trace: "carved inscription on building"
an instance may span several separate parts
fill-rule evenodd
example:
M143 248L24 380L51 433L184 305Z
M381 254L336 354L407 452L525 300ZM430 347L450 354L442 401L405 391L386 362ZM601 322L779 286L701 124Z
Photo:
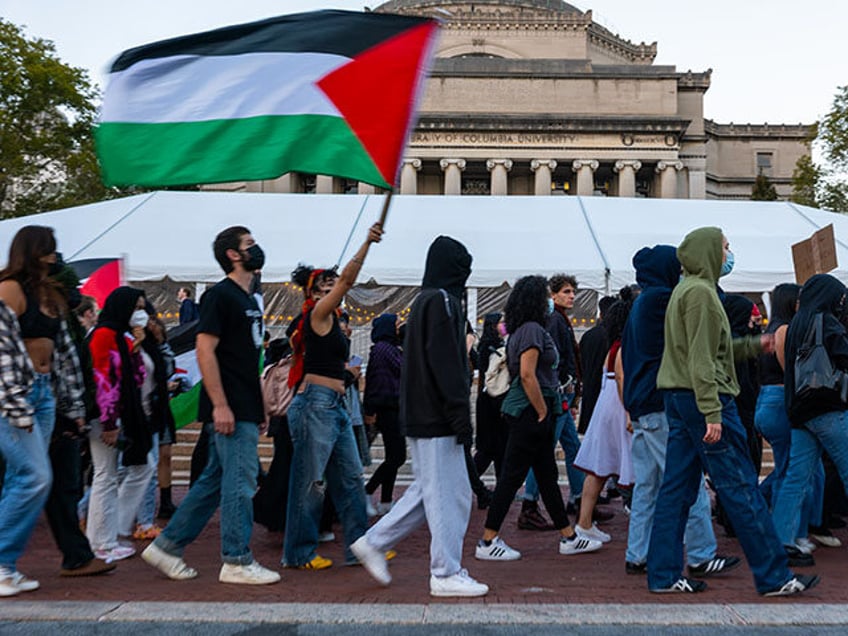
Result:
M667 146L667 135L628 135L595 133L597 134L528 132L483 132L469 131L429 132L413 132L411 142L413 146L445 146L482 148L487 147L511 147L515 148L536 147L567 147L571 146L588 147L632 147L633 145L645 147Z

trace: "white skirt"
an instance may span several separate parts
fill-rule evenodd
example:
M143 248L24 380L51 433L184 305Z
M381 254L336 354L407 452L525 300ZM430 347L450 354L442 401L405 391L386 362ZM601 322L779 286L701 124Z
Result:
M631 452L632 435L627 431L627 415L619 396L614 374L607 372L602 379L601 390L594 410L573 465L586 472L604 478L617 475L619 484L625 486L632 484L634 480Z

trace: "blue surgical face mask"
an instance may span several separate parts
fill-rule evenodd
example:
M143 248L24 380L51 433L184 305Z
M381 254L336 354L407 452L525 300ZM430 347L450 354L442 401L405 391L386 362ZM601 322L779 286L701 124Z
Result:
M727 253L725 262L722 265L720 273L720 277L723 277L731 273L733 269L735 260L733 252L728 250Z
M553 298L549 297L547 300L547 314L550 315L554 312L555 307L554 303Z

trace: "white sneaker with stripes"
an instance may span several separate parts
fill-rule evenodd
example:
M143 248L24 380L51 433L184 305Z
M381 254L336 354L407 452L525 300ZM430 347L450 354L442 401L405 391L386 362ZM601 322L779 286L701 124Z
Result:
M498 535L487 545L483 540L479 540L475 552L475 558L479 560L498 561L513 561L521 558L521 553L507 545Z
M602 541L588 538L576 534L570 538L561 538L559 542L559 553L562 555L573 555L594 552L600 549L603 545Z

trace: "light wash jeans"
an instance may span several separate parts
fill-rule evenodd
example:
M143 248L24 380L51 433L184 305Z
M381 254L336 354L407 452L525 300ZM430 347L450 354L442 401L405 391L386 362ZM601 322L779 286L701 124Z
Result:
M228 436L214 432L214 423L205 424L209 437L208 460L203 472L188 492L165 529L154 542L159 548L172 555L182 557L186 546L196 539L220 505L221 509L220 521L222 552L222 562L234 565L248 565L255 561L249 546L253 524L253 499L257 485L257 450L260 427L255 422L237 421L234 432Z
M802 504L821 459L823 449L827 451L834 463L844 484L848 484L848 417L844 411L833 411L814 418L806 423L800 428L793 428L791 432L791 442L788 468L773 508L773 519L780 538L784 545L792 545L797 534L801 518Z
M463 447L455 436L431 438L407 438L411 456L414 480L390 511L368 530L366 536L368 543L380 552L385 552L426 522L431 535L430 552L430 574L440 578L454 575L461 570L462 548L471 512L472 494L466 467Z
M720 502L732 520L737 537L753 575L757 591L761 593L780 587L793 577L787 566L787 556L779 539L766 504L758 488L758 477L748 451L747 436L732 395L720 394L722 430L720 440L712 445L702 441L706 431L705 420L697 405L694 393L690 390L667 390L664 395L665 411L669 425L669 438L666 453L667 460L652 529L647 564L649 590L667 589L683 575L683 538L689 510L697 498L703 474L708 473L716 489Z
M626 561L636 564L644 564L647 560L651 530L657 505L662 505L658 498L666 463L666 451L669 432L668 421L663 411L644 415L636 420L632 420L633 431L632 442L632 461L635 480L631 505ZM691 565L698 565L715 557L717 545L711 519L711 508L703 475L696 500L689 510L684 539L687 555L687 562Z
M119 477L120 450L106 445L101 440L102 426L99 420L94 420L89 437L91 454L94 471L90 497L86 534L93 550L111 550L119 545L118 536L128 537L132 535L137 514L148 483L155 470L155 466L148 455L146 464L125 467L125 476L122 481Z
M319 528L325 494L328 491L343 527L346 563L357 563L356 559L348 547L367 531L366 497L362 476L362 467L349 415L344 404L344 397L332 389L312 384L293 399L287 414L293 449L287 507L283 562L287 566L297 567L309 563L317 554Z
M141 525L151 525L155 522L156 502L156 494L158 487L159 442L160 436L158 433L154 433L153 438L153 443L148 460L152 463L155 468L146 488L137 514L137 523Z
M784 389L783 385L767 385L761 387L756 406L754 426L771 445L773 451L774 469L760 485L760 490L773 508L777 500L789 466L792 429L786 410ZM819 460L804 498L803 505L796 537L807 537L809 525L821 526L825 476L823 463Z
M566 409L557 419L555 426L554 446L558 440L563 449L569 486L569 501L573 503L576 497L581 497L586 473L574 467L574 460L580 448L580 442L575 423L570 411ZM523 500L537 501L539 497L539 490L537 481L531 468L528 473L525 485ZM573 399L574 394L567 396L569 405Z
M49 495L52 483L52 472L48 453L49 441L55 421L55 404L49 374L36 374L27 399L34 410L34 425L31 431L13 427L6 418L0 416L0 454L5 459L6 467L3 487L0 493L0 567L16 570L17 561L23 552Z

